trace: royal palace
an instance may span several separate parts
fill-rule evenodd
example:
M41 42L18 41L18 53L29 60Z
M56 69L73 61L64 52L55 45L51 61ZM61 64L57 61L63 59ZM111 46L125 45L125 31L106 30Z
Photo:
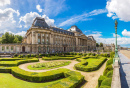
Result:
M67 30L65 30L61 28L54 27L48 26L48 25L45 21L45 19L40 17L36 17L33 22L32 25L28 31L27 29L27 32L22 42L23 43L17 44L0 44L0 53L56 53L73 52L90 51L92 51L96 49L96 42L93 36L87 36L84 34L82 32L76 25L72 26Z

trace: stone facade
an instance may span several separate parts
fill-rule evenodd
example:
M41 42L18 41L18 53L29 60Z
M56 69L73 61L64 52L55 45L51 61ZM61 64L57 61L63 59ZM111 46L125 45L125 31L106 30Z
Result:
M23 40L21 44L1 44L0 47L0 52L5 53L3 52L14 53L20 53L24 52L31 53L55 53L66 52L70 52L75 51L73 52L88 51L92 51L96 49L96 42L93 36L87 36L84 34L82 32L77 26L73 26L69 29L68 30L64 30L60 28L48 26L49 25L45 22L44 18L36 17L32 25L29 30L28 29L24 39Z

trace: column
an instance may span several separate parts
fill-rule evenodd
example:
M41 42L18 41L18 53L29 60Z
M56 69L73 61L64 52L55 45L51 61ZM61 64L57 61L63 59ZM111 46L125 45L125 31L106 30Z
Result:
M43 34L41 32L41 44L43 44L42 39Z

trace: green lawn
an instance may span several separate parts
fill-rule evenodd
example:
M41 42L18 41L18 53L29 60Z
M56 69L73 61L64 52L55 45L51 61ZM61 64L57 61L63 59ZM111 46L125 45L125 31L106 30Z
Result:
M17 78L16 78L10 74L8 73L0 73L0 88L43 88L43 87L53 83L55 83L61 80L61 79L55 81L43 83L37 83L24 81Z

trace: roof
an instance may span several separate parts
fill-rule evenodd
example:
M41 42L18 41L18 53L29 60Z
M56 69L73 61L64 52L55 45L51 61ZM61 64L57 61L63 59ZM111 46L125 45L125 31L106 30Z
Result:
M38 17L36 17L33 22L32 26L34 27L38 27L49 28L49 27L44 18Z
M56 32L69 35L74 36L74 33L60 28L55 27L51 27L51 30L52 28L54 32Z
M72 25L70 29L67 30L69 31L82 33L82 32L75 24L73 27Z

